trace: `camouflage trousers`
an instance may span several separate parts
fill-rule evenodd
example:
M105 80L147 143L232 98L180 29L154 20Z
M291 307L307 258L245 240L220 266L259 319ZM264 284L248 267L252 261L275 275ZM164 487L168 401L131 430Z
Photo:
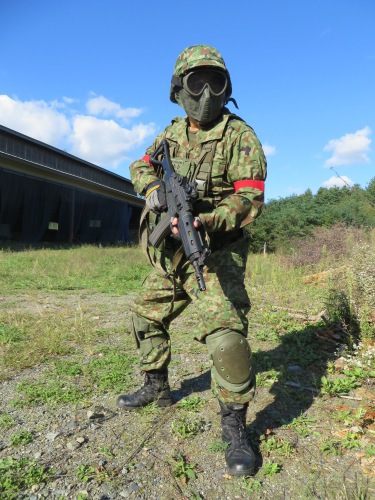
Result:
M244 284L246 255L237 251L236 244L231 244L226 249L214 252L208 257L204 270L206 288L204 292L199 291L192 265L185 261L174 271L168 274L168 269L171 259L167 255L163 255L164 270L157 266L144 281L141 295L135 302L132 308L132 317L135 340L140 351L140 363L142 371L167 368L171 358L171 341L169 333L170 324L176 318L189 306L192 310L192 315L197 321L192 335L193 339L205 344L209 336L222 331L223 335L237 332L246 338L248 326L247 315L250 309L250 302ZM214 393L223 403L245 403L253 399L255 388L252 366L249 374L244 373L244 379L250 380L246 387L239 392L229 390L221 385L219 379L213 375L215 370L211 370L211 386Z

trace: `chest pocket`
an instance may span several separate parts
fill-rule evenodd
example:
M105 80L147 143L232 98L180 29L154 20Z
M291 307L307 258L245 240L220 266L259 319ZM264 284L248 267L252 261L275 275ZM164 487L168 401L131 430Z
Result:
M215 152L216 152L217 141L215 140L204 144L202 150L200 157L197 162L197 166L196 170L195 179L198 185L198 191L201 198L214 196L221 193L225 171L225 161L218 160L214 161Z
M195 165L194 164L191 160L187 159L179 158L171 158L171 159L175 172L185 177L189 180L193 179L195 169Z

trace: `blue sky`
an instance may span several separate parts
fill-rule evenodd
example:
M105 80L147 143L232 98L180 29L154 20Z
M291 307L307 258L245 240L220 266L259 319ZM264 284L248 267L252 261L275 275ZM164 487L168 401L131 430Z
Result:
M375 128L375 0L256 0L186 2L141 0L134 2L123 0L3 0L1 8L0 56L0 124L52 145L123 176L129 178L129 164L140 157L156 135L176 116L184 116L183 109L169 101L170 80L177 56L187 46L199 43L214 45L222 54L230 72L239 111L230 103L229 108L238 114L254 128L265 149L269 173L266 185L266 200L302 193L309 188L315 193L320 187L355 183L365 187L375 175L373 139Z

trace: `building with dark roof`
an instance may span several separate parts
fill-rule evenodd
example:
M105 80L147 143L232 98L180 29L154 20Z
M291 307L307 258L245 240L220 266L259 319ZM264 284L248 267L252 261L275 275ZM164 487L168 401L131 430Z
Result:
M136 242L141 211L144 205L144 200L137 196L129 180L53 147L0 125L0 240L27 243L54 242L59 243L101 243Z

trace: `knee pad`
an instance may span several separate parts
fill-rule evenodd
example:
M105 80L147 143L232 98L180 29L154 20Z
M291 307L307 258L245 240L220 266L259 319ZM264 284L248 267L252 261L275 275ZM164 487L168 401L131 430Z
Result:
M213 364L212 371L212 375L220 386L232 392L241 392L247 389L253 383L252 368L252 356L250 347L248 341L243 335L236 331L226 329L207 336L206 341L208 351L211 356Z

